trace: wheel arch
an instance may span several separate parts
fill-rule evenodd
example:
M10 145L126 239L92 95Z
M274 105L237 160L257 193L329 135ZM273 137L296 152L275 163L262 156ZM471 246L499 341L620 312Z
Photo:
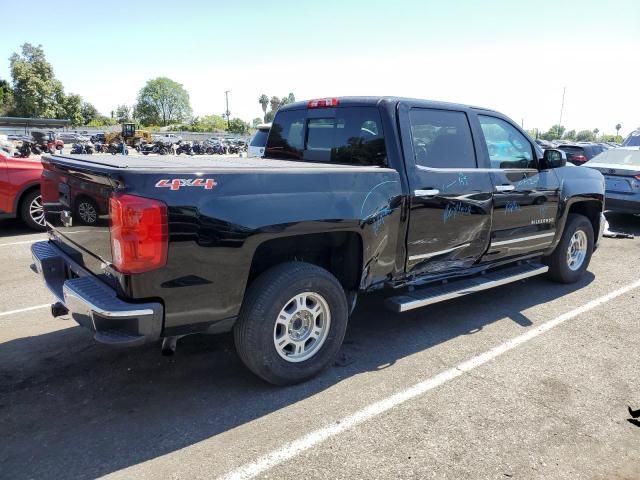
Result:
M323 268L333 274L347 292L353 292L358 290L363 269L363 242L360 234L352 231L338 231L332 232L312 233L280 237L266 240L258 245L254 252L251 263L245 291L259 275L275 265L289 261L300 261L316 265Z
M40 183L38 182L36 183L30 183L23 187L18 193L15 197L13 210L16 217L19 217L21 207L25 197L30 193L35 190L40 190Z

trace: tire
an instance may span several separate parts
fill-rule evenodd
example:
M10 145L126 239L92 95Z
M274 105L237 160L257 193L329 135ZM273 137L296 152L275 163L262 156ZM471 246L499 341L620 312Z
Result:
M562 283L575 283L581 278L588 267L593 252L594 240L594 234L592 224L585 216L578 214L569 214L562 237L559 243L556 247L553 253L544 259L544 263L549 266L548 276L551 280ZM573 255L569 253L572 248L574 252L583 251L581 259L579 261L579 255ZM577 238L578 243L575 243Z
M161 150L160 148L159 154L162 155L166 155L168 154L168 150L166 148L162 148Z
M301 262L286 262L273 267L262 274L252 283L247 292L237 321L234 327L234 338L237 351L244 364L256 375L268 382L277 385L296 384L312 378L333 361L342 344L348 323L348 306L344 290L336 278L329 272L317 266ZM292 339L296 335L300 335L298 344L294 344ZM295 303L298 297L305 297L305 302ZM276 341L280 341L281 348L276 347ZM320 310L314 318L313 310ZM298 351L300 344L305 350ZM283 319L290 314L288 322Z
M44 231L46 228L44 216L44 211L42 207L42 203L40 191L39 189L35 189L26 194L21 201L20 208L20 216L23 221L30 229L38 231Z

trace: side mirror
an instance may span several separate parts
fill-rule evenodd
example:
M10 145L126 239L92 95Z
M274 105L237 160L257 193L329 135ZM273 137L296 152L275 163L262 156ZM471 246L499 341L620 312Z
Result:
M566 154L564 151L556 149L545 149L544 154L541 164L542 169L547 169L564 167L567 163L567 159Z

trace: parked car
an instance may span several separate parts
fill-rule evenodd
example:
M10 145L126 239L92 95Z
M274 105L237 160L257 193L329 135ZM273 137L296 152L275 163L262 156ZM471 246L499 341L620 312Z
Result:
M640 147L640 129L637 129L629 134L625 140L623 141L622 146L635 147Z
M61 140L66 144L73 143L80 143L89 141L91 137L73 132L62 132L56 135Z
M622 147L615 149L610 149L596 156L583 166L600 171L605 176L605 205L607 210L623 213L640 214L640 147Z
M264 155L264 151L268 136L270 128L271 128L271 123L267 123L265 124L259 124L256 131L255 135L251 139L249 143L248 152L248 157L261 157Z
M96 133L90 137L90 141L95 144L96 143L105 143L106 141L105 133L101 132L100 133Z
M567 156L567 160L575 165L580 166L600 153L605 149L602 146L588 143L582 143L568 144L559 144L556 148L565 152Z
M165 134L157 135L153 135L152 138L154 142L161 142L167 144L173 144L177 143L182 140L182 137L178 135L171 133L163 133Z
M109 345L134 346L162 339L164 351L173 352L178 337L196 332L217 333L233 331L238 355L250 370L268 382L285 385L309 379L333 361L341 346L358 295L387 288L387 308L399 313L545 273L557 282L576 283L584 275L603 228L604 180L599 172L586 168L566 167L561 150L541 150L515 122L495 111L446 103L386 97L344 97L286 104L277 111L259 167L249 158L146 157L128 157L125 169L119 159L105 158L97 162L65 156L45 156L43 186L46 220L52 226L48 240L31 246L36 269L56 296L55 315L69 313L78 323L94 331L95 340ZM79 228L68 198L84 190L93 192L111 207L101 224ZM486 145L509 143L493 156Z
M45 230L45 221L40 189L40 178L43 171L40 156L32 156L28 158L19 158L7 156L0 153L0 219L20 217L28 227L35 230Z

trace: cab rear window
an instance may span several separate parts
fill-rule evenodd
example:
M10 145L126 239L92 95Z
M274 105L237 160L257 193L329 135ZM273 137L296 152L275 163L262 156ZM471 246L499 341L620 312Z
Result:
M374 107L344 107L346 108L327 109L327 116L323 117L319 110L315 110L312 119L307 116L309 110L295 110L279 112L273 122L267 143L265 157L312 162L345 164L371 166L386 166L386 150L379 111Z

